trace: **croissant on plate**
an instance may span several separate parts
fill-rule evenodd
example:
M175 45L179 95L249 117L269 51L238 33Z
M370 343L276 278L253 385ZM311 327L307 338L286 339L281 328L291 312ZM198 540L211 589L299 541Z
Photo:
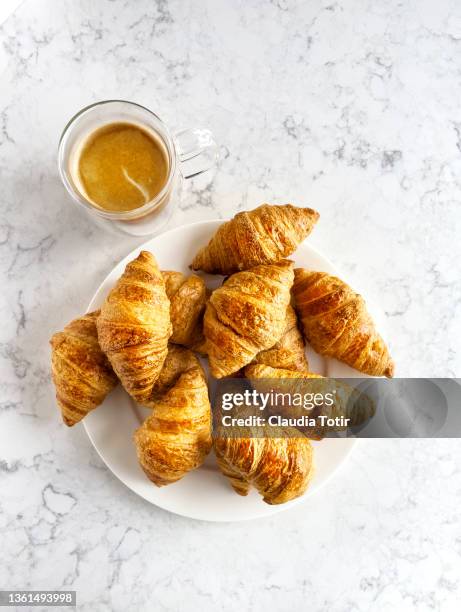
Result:
M102 349L108 357L114 370L125 388L136 401L142 403L148 400L155 382L161 370L167 354L168 341L172 330L169 313L170 304L165 291L165 286L162 275L152 254L142 250L138 257L127 265L123 274L109 294L104 303L97 321L98 338Z
M202 278L195 275L187 277L180 272L172 271L162 271L165 284L166 293L170 301L170 315L173 331L170 338L170 342L199 350L204 340L203 331L203 316L209 293Z
M367 310L365 302L361 296L353 291L347 284L338 278L323 272L316 272L304 269L296 269L293 290L295 305L305 336L315 351L321 354L335 358L368 375L393 377L394 365L387 347L382 338L377 332L373 321Z
M204 330L211 373L214 377L219 378L232 374L252 361L259 352L269 348L280 339L285 326L287 308L290 301L290 290L293 279L293 263L285 260L272 265L262 265L243 272L237 273L228 278L224 284L213 292L207 304L204 320Z
M96 327L96 320L99 310L85 315L74 320L61 331L54 334L50 341L52 349L52 376L56 391L57 402L61 410L64 423L70 427L82 419L92 410L102 403L107 395L117 384L117 378L114 373L107 358L99 346Z
M134 439L139 462L147 477L158 486L168 485L182 478L185 474L201 465L212 447L211 432L211 411L208 395L208 388L204 373L195 356L191 352L187 359L193 361L194 365L180 374L173 386L168 389L164 395L148 404L152 407L152 413L135 432Z
M274 368L284 368L289 370L308 371L308 364L305 352L305 346L303 338L298 328L296 313L291 305L289 305L286 314L285 328L279 341L270 348L263 351L257 354L252 363L270 366Z
M168 345L168 352L162 368L157 379L154 384L149 400L143 404L147 407L153 407L153 402L161 397L175 384L182 373L197 366L197 359L190 349L173 344Z
M251 211L238 213L233 219L222 224L206 246L197 253L191 265L192 269L208 272L227 275L242 270L248 269L258 265L275 263L291 255L302 241L309 235L318 219L319 215L314 209L297 207L290 204L282 205L263 204Z
M251 486L255 487L267 504L281 504L301 496L306 490L313 473L313 450L310 441L305 437L301 436L291 428L279 428L280 437L263 437L256 431L250 432L244 437L238 438L223 436L215 436L213 442L219 468L229 480L235 491L241 495L247 495Z
M319 415L335 419L342 417L349 420L347 425L342 425L342 419L333 425L323 424L319 421L312 427L295 425L298 429L311 439L322 439L328 431L342 431L347 428L356 427L363 424L375 414L375 405L373 400L365 393L349 385L341 380L326 378L314 373L289 370L280 368L274 368L264 365L256 364L245 367L245 373L255 389L262 393L269 393L273 391L280 394L281 400L279 404L275 398L273 403L268 403L268 411L289 419L297 419L306 415L313 418L318 419ZM307 405L287 402L287 393L293 398L296 396L312 400L314 395L317 396L316 405L311 404ZM274 379L278 383L271 383Z

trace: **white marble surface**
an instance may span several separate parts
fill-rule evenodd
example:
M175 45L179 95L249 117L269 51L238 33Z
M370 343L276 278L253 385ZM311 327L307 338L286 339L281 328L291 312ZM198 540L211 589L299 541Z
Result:
M461 595L461 449L458 441L363 441L337 478L303 505L267 520L242 524L205 524L169 515L135 497L108 472L93 450L81 426L68 431L58 419L49 380L49 335L83 310L105 274L140 240L105 235L69 203L56 174L56 147L61 128L74 112L91 101L114 97L132 99L151 107L174 128L200 123L214 128L222 148L218 172L193 183L169 225L222 216L267 200L309 203L322 214L311 240L387 315L387 336L401 376L461 376L461 239L461 108L459 95L461 67L461 8L458 0L262 2L203 1L26 1L0 29L0 264L2 275L0 345L1 390L0 419L0 588L70 588L78 590L79 610L312 610L330 612L459 610Z

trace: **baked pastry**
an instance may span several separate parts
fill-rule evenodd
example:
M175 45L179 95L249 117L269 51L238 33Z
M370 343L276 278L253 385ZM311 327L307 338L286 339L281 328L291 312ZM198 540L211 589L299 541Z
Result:
M247 271L237 273L228 278L224 284L213 292L207 305L204 320L204 329L211 373L214 377L219 378L232 374L252 361L259 352L273 346L280 338L285 327L286 311L290 301L290 290L293 280L293 263L285 260L276 264L257 266Z
M166 293L170 301L170 315L173 331L170 338L170 342L186 346L190 348L199 348L204 339L203 334L203 316L207 299L209 294L203 279L195 275L187 277L180 272L172 271L163 271L162 273L165 283Z
M224 436L215 436L213 442L219 468L225 476L229 479L232 486L239 495L247 495L251 486L256 488L265 502L272 505L285 503L302 495L306 490L313 473L313 450L310 441L292 428L280 428L280 437L259 437L260 432L248 432L248 437L237 438Z
M169 388L163 396L150 403L152 413L135 432L134 439L139 462L147 477L158 486L170 484L182 478L185 474L201 465L211 448L211 412L205 375L195 356L191 352L188 358L193 361L194 365L180 374L173 386Z
M197 366L197 359L190 349L174 344L169 344L168 348L168 352L161 371L157 379L154 384L149 400L143 404L147 407L154 407L153 402L161 397L175 384L182 373Z
M259 364L246 366L245 373L253 387L262 393L269 393L274 390L281 397L280 404L274 399L273 404L269 402L267 408L273 414L278 414L285 418L294 419L304 416L316 418L320 415L337 420L333 425L318 423L313 427L295 425L298 429L311 439L321 439L330 431L340 431L361 425L371 418L375 413L375 405L373 400L365 393L349 385L341 380L326 378L317 374L271 367ZM293 399L297 395L306 399L317 394L318 405L307 406L287 402L285 394L290 394ZM321 403L320 396L328 400ZM347 425L342 423L344 419L348 419ZM269 382L277 379L277 384ZM271 395L276 398L275 394Z
M368 375L393 377L394 363L382 338L377 332L371 317L368 312L363 298L337 277L325 273L302 269L296 269L293 290L295 305L305 337L315 351L323 355L333 357Z
M143 403L149 399L153 386L161 370L167 354L168 341L172 330L169 313L170 304L165 291L165 286L162 275L152 254L142 250L138 257L128 264L123 274L105 300L97 321L98 338L102 349L108 357L114 370L125 388L136 401Z
M279 341L272 347L257 354L252 363L253 364L259 364L273 367L308 372L308 364L305 352L305 344L301 333L298 328L296 314L292 306L289 304L286 314L285 328Z
M276 263L292 254L303 240L309 235L320 215L314 210L309 208L300 208L290 204L282 205L263 204L251 211L238 213L233 219L224 223L219 228L208 244L197 253L191 265L192 269L225 275L251 268L258 265Z
M60 332L55 333L50 340L51 347L52 377L56 390L56 397L58 405L61 410L63 420L66 425L72 426L81 420L92 410L102 403L107 395L117 384L117 378L114 373L107 358L99 346L96 327L96 321L99 311L95 311L73 320Z

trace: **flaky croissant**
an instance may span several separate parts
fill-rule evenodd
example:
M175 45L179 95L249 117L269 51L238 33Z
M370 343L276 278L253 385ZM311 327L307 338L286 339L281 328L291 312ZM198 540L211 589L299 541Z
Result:
M197 367L197 359L191 350L181 346L170 344L168 347L168 352L161 371L153 387L152 392L148 401L143 404L147 407L154 407L153 402L165 394L167 390L174 386L181 374L186 371Z
M170 338L170 342L198 350L203 342L203 316L207 299L209 294L203 279L195 275L187 277L180 272L172 271L163 271L162 273L165 283L166 293L170 301L170 315L173 331Z
M107 395L117 384L117 379L107 358L99 346L96 327L96 320L99 310L85 315L72 321L60 332L55 333L50 340L52 351L52 376L56 391L57 402L61 410L63 420L66 425L71 426L83 419L88 413L102 403Z
M275 368L260 364L246 366L245 373L253 387L262 393L269 394L272 390L280 394L280 405L275 398L274 403L268 403L269 411L287 418L296 418L307 415L316 418L320 415L334 419L341 417L348 420L347 425L342 425L340 421L336 424L330 426L319 423L312 427L296 426L308 437L314 439L322 439L329 431L341 431L345 429L361 425L375 414L375 405L373 400L365 393L353 387L341 380L324 377L314 373ZM310 408L308 413L305 406L298 403L290 404L287 400L287 393L293 398L297 395L307 398L315 394L320 402L322 397L328 399L324 402Z
M287 309L285 327L280 340L272 347L257 354L252 363L270 366L274 368L284 368L289 370L308 371L308 364L305 352L305 346L303 338L298 328L296 313L290 304Z
M293 278L293 264L288 261L282 261L276 264L256 266L250 270L234 274L219 288L213 292L207 305L204 320L204 329L211 373L214 377L219 378L232 374L252 361L259 352L273 346L280 338L285 327L286 311L290 301L290 290Z
M98 338L102 349L108 357L114 370L125 388L135 400L141 403L148 400L155 382L162 368L167 352L168 340L172 331L169 313L169 304L162 275L152 254L143 250L136 259L128 264L123 274L109 294L104 303L97 321Z
M185 474L201 465L211 448L211 411L208 395L208 388L203 370L194 355L190 353L188 359L195 362L193 366L181 373L175 383L163 396L149 404L153 409L152 413L135 432L134 439L139 462L147 477L158 486L170 484L182 478Z
M309 235L320 215L313 209L296 207L290 204L282 205L264 204L251 211L238 213L234 218L220 226L208 244L197 253L191 265L193 270L202 270L209 273L229 274L263 264L275 263L291 255L302 241Z
M310 441L305 437L297 435L288 428L280 428L280 437L258 437L258 432L253 432L253 436L239 438L215 436L213 443L218 465L223 474L228 477L233 488L239 495L247 495L250 486L254 486L262 496L264 501L269 504L281 504L299 497L306 491L313 472L313 451Z
M321 354L335 358L368 375L393 377L394 363L382 338L377 332L362 297L351 289L348 285L338 278L325 273L302 269L296 269L293 290L295 305L306 338L315 351Z

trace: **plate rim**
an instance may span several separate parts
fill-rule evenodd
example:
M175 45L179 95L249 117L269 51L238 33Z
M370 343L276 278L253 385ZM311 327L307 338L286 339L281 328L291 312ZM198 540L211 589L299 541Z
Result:
M89 429L87 422L83 419L82 423L86 433L95 451L108 470L128 489L142 499L166 512L191 519L206 522L233 523L268 518L274 515L292 508L303 502L324 488L349 460L358 442L357 438L342 438L342 442L348 441L343 456L340 462L328 476L314 489L310 491L308 495L303 495L285 504L262 507L261 512L254 512L249 516L239 517L234 520L222 518L218 515L205 518L181 511L177 509L172 509L153 501L136 490L119 475L118 471L108 464L97 446ZM94 292L89 302L85 312L91 312L92 304L102 289L108 278L116 267L123 265L125 261L133 259L142 249L147 249L146 245L156 238L165 237L190 227L222 224L229 220L228 218L213 218L189 223L185 223L150 237L141 244L132 249L127 255L114 264ZM309 249L325 261L332 269L336 270L334 264L315 247L309 244Z

